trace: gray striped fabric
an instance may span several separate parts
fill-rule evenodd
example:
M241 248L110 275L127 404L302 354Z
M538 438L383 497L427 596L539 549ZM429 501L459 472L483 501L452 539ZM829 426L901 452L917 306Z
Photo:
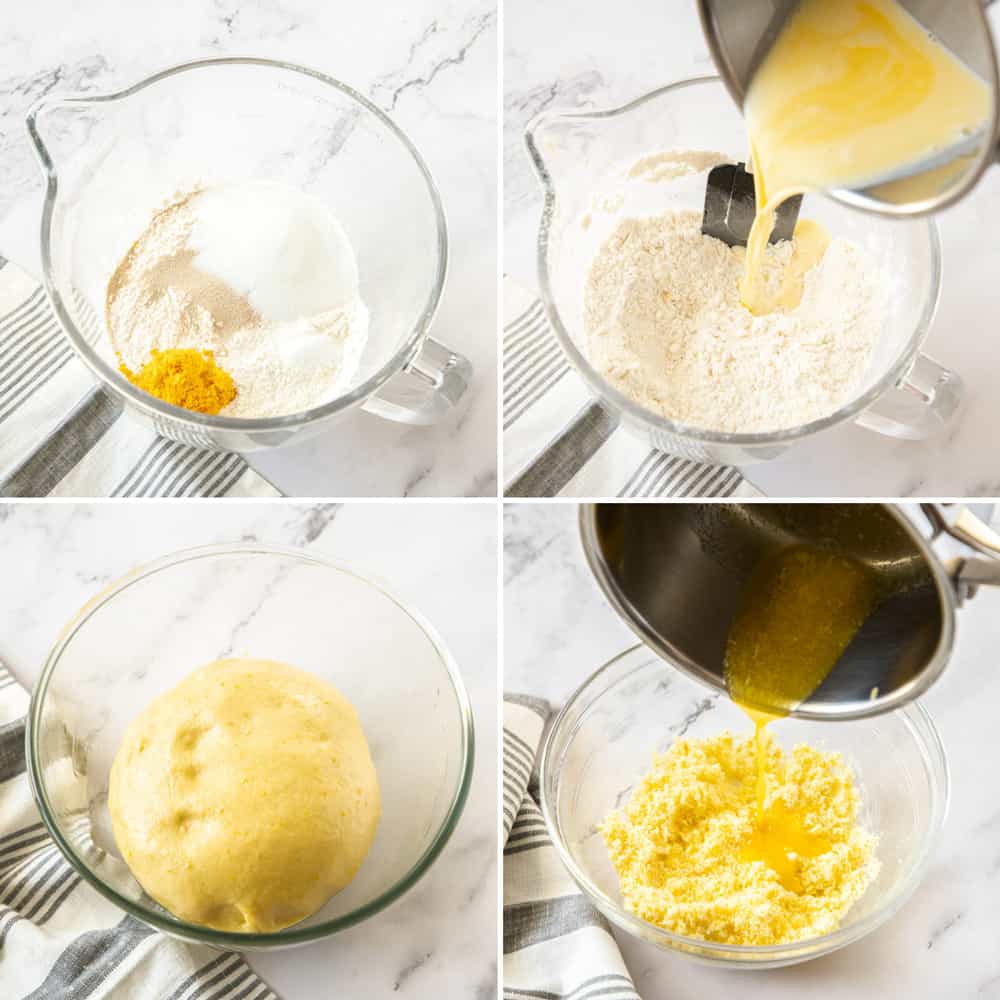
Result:
M0 813L4 818L0 842L0 997L33 1000L238 1000L278 1000L276 995L239 955L181 943L156 932L120 911L82 881L49 836L36 808L25 771L24 733L28 696L8 671L0 664ZM79 823L89 824L89 816L82 815Z
M41 388L62 369L72 356L72 350L63 335L41 286L36 286L33 292L0 319L0 424L31 394ZM1 279L10 280L14 272L8 264L0 274Z
M548 323L540 299L536 301L504 326L503 389L503 426L505 431L510 427L553 386L570 371L570 367Z
M549 324L542 303L508 278L504 282L503 404L505 496L514 497L586 496L591 497L725 497L758 493L735 468L705 464L651 449L618 425L616 418L592 399L583 382L572 370Z
M503 997L507 1000L640 1000L606 921L576 888L553 849L541 811L536 802L535 759L551 709L545 702L519 695L504 696L503 757L504 900L503 921Z
M93 496L128 497L167 497L278 496L279 492L237 455L205 450L190 443L171 442L123 417L123 404L95 385L92 375L75 356L40 285L13 264L0 259L0 497Z

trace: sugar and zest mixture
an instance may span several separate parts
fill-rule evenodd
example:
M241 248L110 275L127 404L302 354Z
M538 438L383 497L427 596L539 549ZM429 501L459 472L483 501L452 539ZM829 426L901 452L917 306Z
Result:
M800 859L801 894L784 888L776 873L762 862L740 860L740 851L756 824L754 740L725 732L709 739L678 739L665 754L655 756L653 768L635 788L626 806L607 817L601 829L619 879L623 901L630 912L671 932L705 940L743 945L770 945L806 939L834 931L851 905L861 897L877 873L876 839L857 824L859 798L850 768L841 756L800 744L787 753L772 739L768 741L768 809L778 800L800 818L805 829L828 840L831 849L818 857Z
M886 310L874 261L856 244L833 238L821 262L805 275L798 307L755 317L742 305L738 289L747 251L701 234L701 213L684 210L649 218L623 218L593 259L584 291L585 349L591 363L620 392L656 414L703 429L734 432L769 431L797 426L832 413L850 397L862 378L885 321ZM767 288L779 281L793 252L792 240L767 248L763 271Z

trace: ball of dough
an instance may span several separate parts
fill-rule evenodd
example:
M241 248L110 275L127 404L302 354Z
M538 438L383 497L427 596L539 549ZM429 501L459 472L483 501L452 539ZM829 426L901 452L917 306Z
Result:
M375 769L357 713L341 694L319 678L276 661L224 660L203 667L151 703L128 727L110 772L109 805L115 838L122 855L143 888L169 911L186 921L228 931L269 932L294 924L317 910L354 878L372 844L381 809Z

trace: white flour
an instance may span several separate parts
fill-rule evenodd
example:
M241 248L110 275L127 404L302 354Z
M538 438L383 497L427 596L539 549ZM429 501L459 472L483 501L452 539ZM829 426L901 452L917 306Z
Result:
M801 301L796 309L756 317L741 305L738 289L746 251L701 234L699 212L680 211L653 218L622 220L592 262L585 290L586 352L592 364L623 394L662 416L704 429L737 432L769 431L800 425L833 412L850 397L862 378L886 318L875 263L855 244L833 238L821 263L806 275ZM768 249L764 270L769 280L777 280L792 248L787 241Z
M153 349L189 348L214 351L216 363L231 375L237 388L237 397L222 412L222 416L265 417L297 413L328 400L346 389L358 368L367 337L368 313L359 298L357 272L351 248L338 223L321 204L299 191L276 184L255 182L193 193L157 214L108 283L107 324L113 349L128 368L137 373L150 358Z
M634 162L627 172L629 177L655 183L672 180L709 170L717 165L727 162L729 158L724 154L715 152L695 150L665 150L646 155Z

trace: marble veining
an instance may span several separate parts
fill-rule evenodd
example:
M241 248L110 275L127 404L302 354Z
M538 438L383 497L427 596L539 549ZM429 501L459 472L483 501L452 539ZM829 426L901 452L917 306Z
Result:
M493 28L496 22L496 11L492 10L464 19L461 28L467 37L457 50L443 56L439 51L437 57L430 59L427 67L421 71L414 68L421 65L422 57L427 49L440 48L440 39L446 32L436 18L430 22L417 40L411 45L408 59L403 69L377 79L372 90L374 96L382 101L382 105L389 113L395 110L402 96L411 89L422 89L431 85L439 73L450 67L462 65L472 47L484 33Z
M1000 728L996 723L996 707L1000 702L1000 677L996 669L996 651L1000 644L1000 591L984 587L957 612L957 645L950 665L922 702L937 725L946 749L952 782L949 816L929 868L915 894L892 919L868 937L827 957L787 969L735 973L700 965L615 933L643 1000L720 1000L736 995L751 999L822 997L826 1000L852 1000L857 997L962 998L1000 998L1000 792L995 773L1000 750ZM504 546L506 553L504 687L509 691L543 696L558 706L595 670L636 641L602 597L587 568L577 534L575 505L506 505ZM719 697L706 689L705 698L694 704L678 735L712 707ZM663 746L672 741L674 733L664 735Z
M494 0L419 0L405 5L304 3L286 0L257 5L240 0L183 0L169 4L75 3L59 0L48 4L18 4L8 17L0 46L0 163L5 181L0 194L0 254L40 276L39 226L42 182L23 124L25 110L47 92L96 92L118 90L170 64L219 55L257 55L309 65L351 85L389 112L422 153L441 191L449 224L451 273L431 334L470 357L477 374L464 407L433 428L410 428L357 410L315 440L253 457L254 465L288 496L490 496L496 493L496 178L497 8ZM336 134L322 137L326 145L345 142L352 125L346 120ZM302 155L324 155L317 145Z
M383 583L428 617L455 658L469 694L476 723L477 760L470 797L454 835L427 875L404 897L378 915L323 942L292 951L247 955L252 965L288 1000L371 996L436 1000L441 996L495 997L497 921L496 826L496 513L493 504L434 505L242 503L229 504L207 501L181 504L9 504L0 506L0 533L8 572L0 581L0 600L5 610L0 658L25 685L32 686L58 631L92 595L136 566L182 548L241 540L296 547L353 565ZM81 685L80 696L114 699L114 692ZM211 588L200 587L180 604L210 599ZM251 587L246 596L260 598Z
M1000 396L993 388L998 352L993 319L1000 310L1000 287L995 278L1000 259L991 227L1000 216L1000 169L991 169L971 195L937 217L943 244L944 280L940 307L924 346L927 353L965 379L967 398L964 408L948 427L922 443L887 438L854 425L841 426L797 446L774 462L748 467L747 477L768 496L995 496L1000 494L1000 468L992 442L1000 417ZM715 73L701 32L695 5L685 0L635 0L612 7L561 0L541 4L528 0L506 0L504 11L504 271L528 289L535 290L535 246L541 203L540 191L523 148L523 128L543 109L592 109L618 106L660 86L689 77ZM1000 15L991 11L995 35Z

